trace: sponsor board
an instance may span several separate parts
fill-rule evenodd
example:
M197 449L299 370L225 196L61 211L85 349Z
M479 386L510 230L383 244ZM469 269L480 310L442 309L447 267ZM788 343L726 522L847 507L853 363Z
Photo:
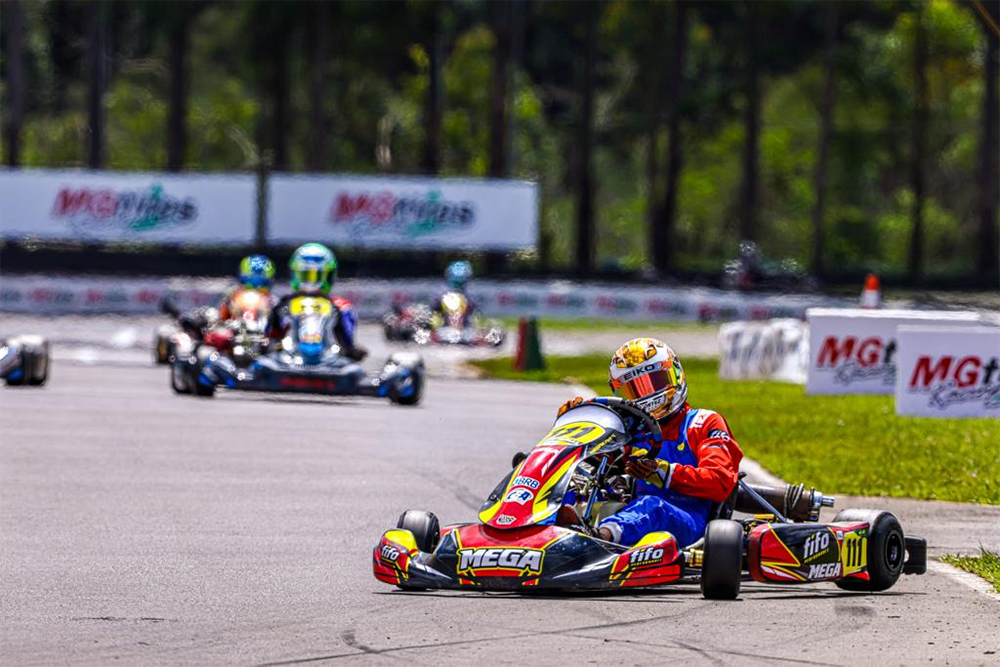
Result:
M805 384L808 361L808 327L800 320L786 318L759 322L739 321L725 324L720 328L718 337L720 354L719 376L723 379L770 379L800 384Z
M955 328L900 326L898 334L898 372L895 387L896 414L938 417L1000 417L1000 327Z
M249 245L254 241L256 210L255 177L247 175L202 175L92 171L8 170L0 170L0 234L5 239L37 239L84 242L102 241L196 245Z
M960 327L975 326L981 323L981 317L975 312L896 310L869 311L857 309L810 309L807 313L809 328L809 360L806 388L809 394L892 394L895 386L898 349L896 334L897 327L904 325L944 325Z
M343 247L513 250L535 247L538 237L538 187L536 183L506 180L364 177L340 175L307 176L275 175L269 179L268 216L269 240L274 243L293 244L309 241L318 241Z

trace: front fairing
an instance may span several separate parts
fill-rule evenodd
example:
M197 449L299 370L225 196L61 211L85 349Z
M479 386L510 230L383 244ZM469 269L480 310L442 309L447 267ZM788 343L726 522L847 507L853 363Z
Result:
M599 405L571 411L556 421L554 428L541 440L522 462L511 471L492 492L480 510L479 519L482 523L497 529L514 529L554 523L558 512L566 500L572 480L582 462L595 455L621 453L628 445L628 437L620 418L612 411Z

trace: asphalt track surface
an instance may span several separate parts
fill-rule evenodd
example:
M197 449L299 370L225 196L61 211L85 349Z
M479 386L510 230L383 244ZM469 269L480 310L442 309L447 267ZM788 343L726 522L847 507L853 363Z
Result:
M519 664L850 665L996 665L1000 659L1000 603L939 574L903 578L893 590L881 595L848 594L828 584L789 588L746 584L737 602L706 602L694 586L677 586L639 594L569 596L400 592L378 582L371 576L371 549L406 507L434 510L444 522L469 520L517 451L529 447L548 430L554 407L572 393L569 387L434 378L422 406L404 409L381 401L223 393L211 401L171 395L166 370L145 364L66 362L53 368L51 383L42 389L0 389L0 662L7 664L300 664L404 662L412 664ZM933 527L924 505L895 503L904 526ZM995 533L997 513L987 513L976 531ZM967 548L976 538L960 531L951 537Z

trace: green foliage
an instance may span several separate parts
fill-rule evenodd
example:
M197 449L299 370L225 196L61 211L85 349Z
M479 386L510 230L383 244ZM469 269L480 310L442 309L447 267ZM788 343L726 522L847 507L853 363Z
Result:
M995 592L1000 593L1000 554L982 548L980 556L967 556L945 555L940 560L980 576L992 585Z
M766 469L791 482L804 482L835 494L873 495L1000 504L1000 421L992 419L939 419L896 416L892 396L807 396L802 386L768 382L734 382L719 380L717 360L685 359L684 364L691 404L716 410L725 416L745 454L761 463ZM571 381L584 384L601 394L607 394L607 355L547 358L547 370L521 374L514 372L511 359L493 359L474 363L493 377L539 381Z

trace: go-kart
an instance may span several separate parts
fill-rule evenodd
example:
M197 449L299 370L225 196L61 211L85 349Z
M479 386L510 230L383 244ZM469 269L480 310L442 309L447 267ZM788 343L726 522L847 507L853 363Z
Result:
M230 357L238 367L245 368L266 350L269 342L265 334L271 307L270 299L264 294L255 290L240 290L231 298L231 318L225 321L221 320L217 308L204 307L182 314L170 300L164 300L161 304L161 310L175 318L175 324L161 326L156 331L154 343L154 359L157 364L168 364L174 361L178 349L205 344Z
M49 344L47 340L39 336L29 335L21 335L4 340L0 340L0 376L8 386L40 386L46 384L50 362Z
M440 302L440 311L436 311L426 304L414 303L394 306L392 310L384 316L382 322L386 340L429 344L479 346L483 345L500 346L506 338L506 330L498 320L481 320L476 315L471 314L467 297L460 292L454 291L442 295Z
M341 316L335 305L325 297L298 296L289 303L291 326L289 332L277 345L275 350L257 357L245 368L239 367L232 357L207 344L177 348L171 374L171 385L176 393L191 393L207 397L213 396L217 387L243 391L304 393L332 395L353 395L383 397L402 405L415 405L421 400L424 382L423 361L415 354L398 353L391 356L378 375L367 375L358 360L344 355L335 341L334 330L335 318Z
M620 509L635 496L635 483L624 471L636 435L651 443L645 456L655 457L663 444L656 421L636 404L617 398L597 398L566 411L532 451L514 456L513 467L482 505L477 522L439 527L438 519L428 511L404 511L395 528L384 533L373 553L373 569L376 579L403 589L462 589L487 591L598 590L656 586L675 583L699 583L706 599L736 599L743 579L772 583L832 582L849 591L880 591L890 588L902 574L923 574L926 568L926 544L923 539L905 535L897 519L886 511L858 509L842 510L830 524L817 523L821 507L833 505L833 499L801 485L776 488L749 485L742 478L726 502L717 504L704 536L692 545L679 545L671 533L654 531L633 545L622 545L597 538L596 523ZM734 519L735 512L750 513L747 518Z

